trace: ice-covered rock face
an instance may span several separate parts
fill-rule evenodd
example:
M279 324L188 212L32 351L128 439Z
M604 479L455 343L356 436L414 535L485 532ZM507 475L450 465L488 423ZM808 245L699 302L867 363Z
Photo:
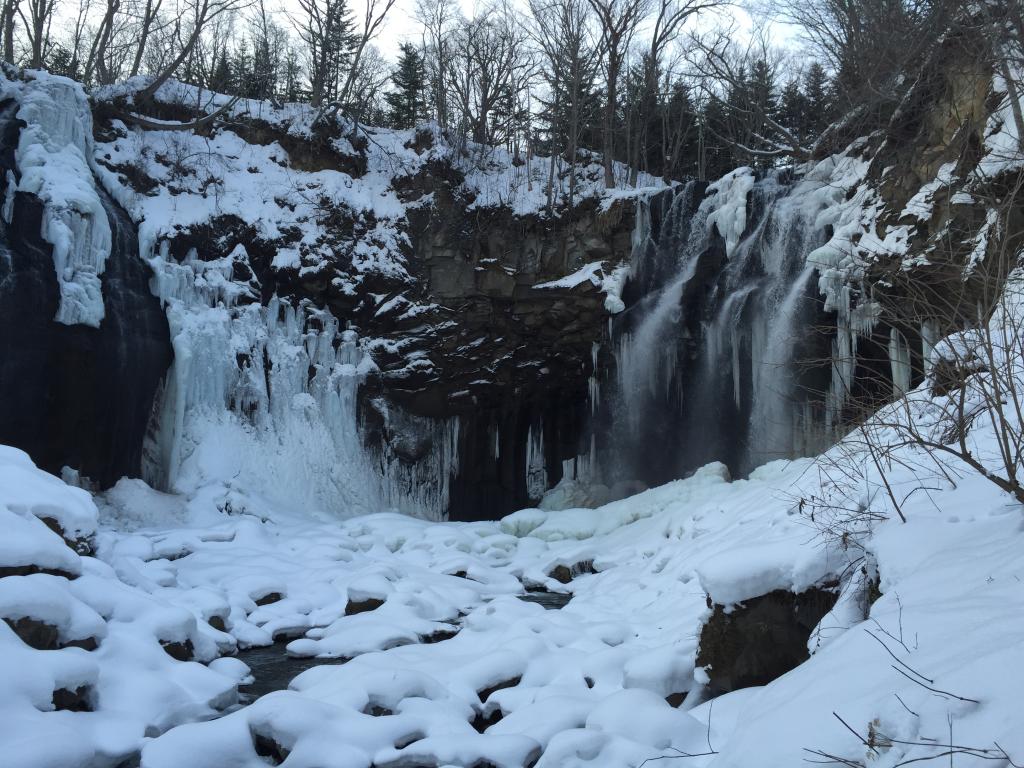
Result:
M60 302L55 321L69 325L82 324L98 328L105 315L100 281L111 249L111 232L92 172L92 112L80 84L41 72L26 72L24 81L7 87L20 91L17 118L25 123L20 133L15 156L20 178L16 189L8 189L8 196L17 191L35 195L44 205L41 235L52 247L54 264L60 288ZM5 205L7 225L11 224L11 209Z
M585 453L579 480L609 484L616 479L666 482L713 460L725 461L738 476L770 459L814 454L835 441L849 422L920 382L928 369L930 351L940 333L977 321L970 314L1006 273L1005 254L991 253L990 236L1003 215L996 212L1000 175L1012 170L1005 135L1013 130L1007 107L988 117L1000 93L988 97L992 76L955 41L945 42L947 57L936 57L886 129L835 154L785 172L738 169L708 185L694 182L659 194L639 206L630 277L623 294L627 308L613 322L610 376L596 378L590 391L597 439Z
M0 341L0 441L26 450L40 466L57 475L66 465L94 483L105 486L125 475L138 475L144 436L156 389L172 357L165 316L149 288L149 268L140 260L134 224L94 182L91 167L91 112L79 85L64 79L27 71L19 81L0 80L2 140L0 183L4 201L0 240Z
M153 288L166 308L176 354L146 451L146 478L161 488L189 491L216 480L271 489L286 503L343 516L385 508L431 518L494 518L536 500L561 477L563 459L575 457L585 432L587 387L594 343L604 336L631 242L633 191L604 199L599 182L581 180L579 204L546 215L541 163L521 167L499 149L463 159L431 131L374 131L371 143L337 125L312 128L309 108L243 102L237 121L206 136L130 128L117 120L102 120L95 150L98 177L138 224L141 255L155 273ZM172 83L159 97L172 105L194 104L199 96L187 87ZM308 161L309 146L326 146L315 168Z

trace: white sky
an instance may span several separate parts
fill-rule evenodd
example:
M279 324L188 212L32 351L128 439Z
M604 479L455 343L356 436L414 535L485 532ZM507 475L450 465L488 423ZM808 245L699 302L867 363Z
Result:
M399 44L407 41L420 42L420 26L415 20L416 0L398 0L395 6L387 17L383 30L373 42L385 57L392 61L396 59ZM742 32L748 33L754 28L755 23L750 13L738 4L722 9L717 17L719 23L725 23L731 18L736 22ZM790 46L794 44L794 29L785 25L773 23L768 26L771 38L778 46ZM460 4L464 15L468 17L472 16L474 8L480 4L471 0L461 0ZM365 6L362 0L352 0L352 6L357 23L361 18ZM715 26L715 15L708 13L702 15L699 23Z

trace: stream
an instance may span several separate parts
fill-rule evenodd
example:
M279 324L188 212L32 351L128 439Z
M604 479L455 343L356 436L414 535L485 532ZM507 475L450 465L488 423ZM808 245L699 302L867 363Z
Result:
M240 651L236 657L249 666L254 681L247 685L239 685L239 699L241 704L245 705L266 694L280 690L286 690L293 679L306 670L320 665L338 665L346 663L348 659L340 658L298 657L287 655L286 647L291 640L285 640L266 646L251 648ZM549 610L562 609L572 598L572 594L542 591L534 591L516 596L521 600L538 604Z

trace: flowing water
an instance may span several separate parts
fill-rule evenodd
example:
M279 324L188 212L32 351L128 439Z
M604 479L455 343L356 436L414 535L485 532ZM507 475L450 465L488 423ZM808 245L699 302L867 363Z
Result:
M667 199L655 199L639 207L638 235L634 241L633 302L616 320L612 330L616 375L610 425L603 437L603 474L615 480L639 479L651 485L681 476L712 460L724 461L735 474L744 474L768 460L802 455L820 448L824 438L802 363L814 346L809 330L817 312L813 268L806 255L825 240L825 231L815 223L815 211L780 171L758 178L748 171L734 174L706 189L695 181L676 188Z

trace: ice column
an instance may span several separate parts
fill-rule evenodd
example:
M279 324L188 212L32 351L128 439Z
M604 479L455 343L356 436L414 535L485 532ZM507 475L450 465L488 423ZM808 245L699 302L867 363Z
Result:
M83 324L98 328L105 315L100 280L111 248L111 229L91 170L92 115L85 95L78 83L42 72L26 72L17 118L24 122L16 152L16 162L21 175L17 190L38 196L44 206L41 237L52 246L53 258L60 291L60 302L55 321L68 325ZM6 223L11 223L12 207L4 205Z

